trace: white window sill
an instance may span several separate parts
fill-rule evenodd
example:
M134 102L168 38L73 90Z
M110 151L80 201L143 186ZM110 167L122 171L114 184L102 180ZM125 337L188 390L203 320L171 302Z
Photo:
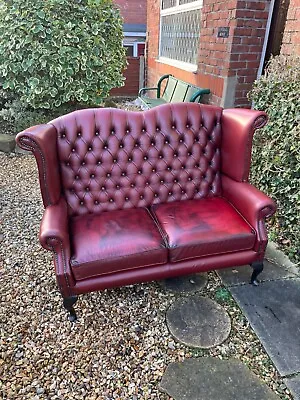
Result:
M164 57L159 57L159 58L155 60L155 61L160 63L169 65L186 71L196 73L197 71L197 65L191 64L176 60L171 59Z

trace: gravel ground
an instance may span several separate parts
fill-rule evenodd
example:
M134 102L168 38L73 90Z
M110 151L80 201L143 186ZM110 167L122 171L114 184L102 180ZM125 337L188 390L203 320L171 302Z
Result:
M238 358L246 364L258 375L284 400L292 398L252 330L236 305L214 272L209 273L207 287L200 293L219 302L230 314L232 321L232 331L226 342L210 350L191 349L174 341L167 329L165 321L165 311L175 298L174 294L165 292L158 283L143 284L81 296L76 306L79 319L74 325L69 322L56 286L51 254L42 249L38 242L39 222L43 213L35 162L32 156L0 154L0 327L1 331L0 348L0 398L4 400L72 399L103 400L120 399L124 400L151 399L172 400L169 396L160 392L158 387L162 374L169 363L182 360L187 357L210 356L221 358Z

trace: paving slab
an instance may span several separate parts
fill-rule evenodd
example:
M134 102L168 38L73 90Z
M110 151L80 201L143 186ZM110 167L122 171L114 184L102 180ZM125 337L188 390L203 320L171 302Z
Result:
M233 296L246 316L257 335L282 377L300 372L300 278L294 279L276 280L261 283L258 287L251 285L234 286L229 289Z
M207 273L200 273L196 274L167 279L160 281L160 285L164 290L169 291L176 293L190 293L194 292L199 291L205 287L207 283Z
M286 385L290 390L293 396L293 399L296 400L300 400L300 375L293 377L284 379L284 382Z
M0 151L7 153L9 153L13 151L15 147L15 137L11 135L5 134L1 134L0 132Z
M191 347L210 348L218 345L225 341L229 335L231 328L231 321L226 311L217 303L207 298L196 295L187 297L182 297L176 300L169 308L166 315L166 319L168 327L171 333L178 341Z
M231 286L245 284L249 284L250 280L253 269L248 265L236 267L219 270L217 272L223 283L227 286ZM262 273L257 277L261 281L267 281L287 278L296 277L294 273L287 269L271 262L264 260L264 269Z
M263 382L243 364L239 361L235 360L221 360L210 357L206 358L187 359L181 363L172 363L167 368L160 384L160 389L176 400L235 400L239 399L244 400L277 400L280 398L269 389L267 385Z

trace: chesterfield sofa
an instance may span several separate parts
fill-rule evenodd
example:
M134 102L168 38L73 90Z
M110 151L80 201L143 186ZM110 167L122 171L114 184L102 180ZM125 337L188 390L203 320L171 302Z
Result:
M275 212L276 206L270 198L248 183L253 132L267 123L266 113L245 109L223 109L217 106L189 103L164 104L144 112L135 112L109 108L80 110L60 117L46 124L30 128L17 135L17 142L20 147L33 153L38 165L40 186L45 210L41 223L39 237L42 246L54 253L54 264L58 286L71 321L77 319L74 307L78 295L109 288L229 267L250 264L253 269L250 283L257 284L257 276L263 269L263 261L267 240L265 219Z

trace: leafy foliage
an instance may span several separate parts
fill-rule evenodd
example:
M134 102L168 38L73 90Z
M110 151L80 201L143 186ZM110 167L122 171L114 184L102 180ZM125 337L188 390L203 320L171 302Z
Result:
M29 0L0 0L0 81L3 89L14 92L21 102L27 103L34 108L50 109L72 102L99 105L113 87L121 86L123 81L122 70L125 64L125 54L122 45L122 24L118 9L113 4L112 0L47 0L43 1Z
M254 103L256 109L267 111L269 122L254 138L251 177L253 183L268 193L277 202L278 210L271 227L271 238L278 242L296 262L300 259L300 237L299 233L300 219L300 97L300 57L288 57L281 55L271 59L265 74L255 84L250 96Z

